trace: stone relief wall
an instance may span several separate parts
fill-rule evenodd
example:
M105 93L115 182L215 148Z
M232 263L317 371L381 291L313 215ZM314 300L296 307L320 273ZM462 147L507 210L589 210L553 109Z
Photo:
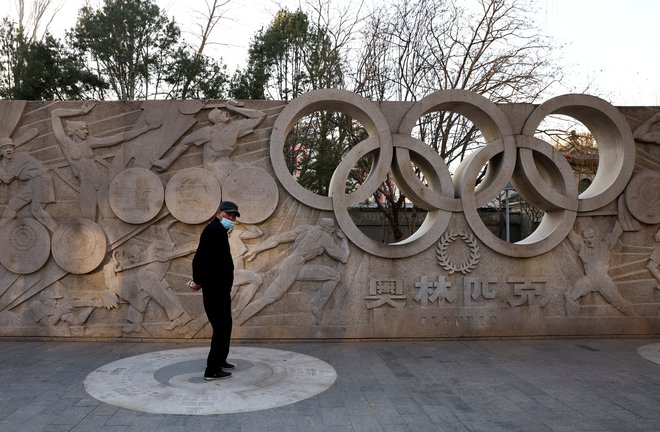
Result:
M516 104L496 105L478 95L456 90L437 92L416 103L374 103L342 90L319 90L287 103L267 101L31 102L1 100L0 161L0 336L40 336L105 338L201 338L211 336L200 296L186 287L199 234L222 198L238 202L243 217L230 236L236 271L233 293L234 338L379 338L595 335L660 335L660 108L615 108L600 99L584 95L565 95L538 105ZM286 168L282 151L286 135L299 119L316 110L342 111L359 120L370 136L349 152L334 173L329 196L318 196L299 185ZM347 209L371 195L390 170L409 199L429 212L420 230L397 244L382 244L368 238L355 225ZM450 110L470 118L490 143L464 160L453 176L438 155L410 135L417 118L436 110ZM579 196L572 169L556 149L532 135L542 120L552 113L567 114L587 125L599 144L599 170L591 186ZM476 209L491 200L510 180L525 198L546 213L539 228L522 242L510 244L494 236L481 221ZM368 179L355 193L344 194L348 172L361 157L370 152L378 155ZM428 183L421 183L413 172L413 164L424 171ZM476 188L477 174L487 163L490 171Z

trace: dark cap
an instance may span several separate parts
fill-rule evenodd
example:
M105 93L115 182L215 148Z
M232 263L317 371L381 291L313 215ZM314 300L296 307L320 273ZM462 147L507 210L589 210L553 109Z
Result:
M222 211L234 214L238 217L240 217L240 214L238 210L238 206L233 202L229 201L223 201L220 203L219 210Z

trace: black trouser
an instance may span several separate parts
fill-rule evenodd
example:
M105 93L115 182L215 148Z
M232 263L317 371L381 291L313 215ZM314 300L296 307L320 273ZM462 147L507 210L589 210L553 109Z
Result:
M213 373L221 370L221 365L226 362L229 350L232 329L231 302L231 294L230 289L206 290L203 289L203 300L206 313L213 330L210 349L207 361L207 373Z

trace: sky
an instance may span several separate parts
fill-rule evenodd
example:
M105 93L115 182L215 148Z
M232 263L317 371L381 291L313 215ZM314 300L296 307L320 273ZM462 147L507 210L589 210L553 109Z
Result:
M569 83L567 90L582 92L585 85L590 85L591 90L586 92L602 97L615 105L660 106L660 34L657 29L660 22L660 1L654 0L536 0L540 9L539 20L541 28L564 44L562 63Z
M660 106L660 34L657 29L660 22L660 0L529 0L536 12L536 18L542 32L553 38L556 44L563 46L555 60L562 66L565 76L561 87L553 88L548 97L571 92L592 94L600 97L617 106ZM231 71L244 65L250 40L259 29L268 25L281 5L293 10L298 6L299 0L230 0L223 13L224 17L213 35L215 44L207 54L219 53ZM156 0L157 4L170 16L174 16L184 32L184 37L191 41L199 13L206 9L206 0ZM63 6L48 29L58 37L63 37L65 29L74 27L77 13L86 0L51 0ZM94 8L101 4L103 0L87 0ZM28 4L34 0L25 0Z

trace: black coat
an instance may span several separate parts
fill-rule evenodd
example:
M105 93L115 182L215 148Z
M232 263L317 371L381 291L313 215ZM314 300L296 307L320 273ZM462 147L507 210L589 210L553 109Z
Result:
M201 284L203 290L207 291L207 288L231 291L233 280L233 274L234 268L228 238L228 231L222 225L216 216L204 229L201 234L199 244L192 263L193 271L193 279L195 283Z

